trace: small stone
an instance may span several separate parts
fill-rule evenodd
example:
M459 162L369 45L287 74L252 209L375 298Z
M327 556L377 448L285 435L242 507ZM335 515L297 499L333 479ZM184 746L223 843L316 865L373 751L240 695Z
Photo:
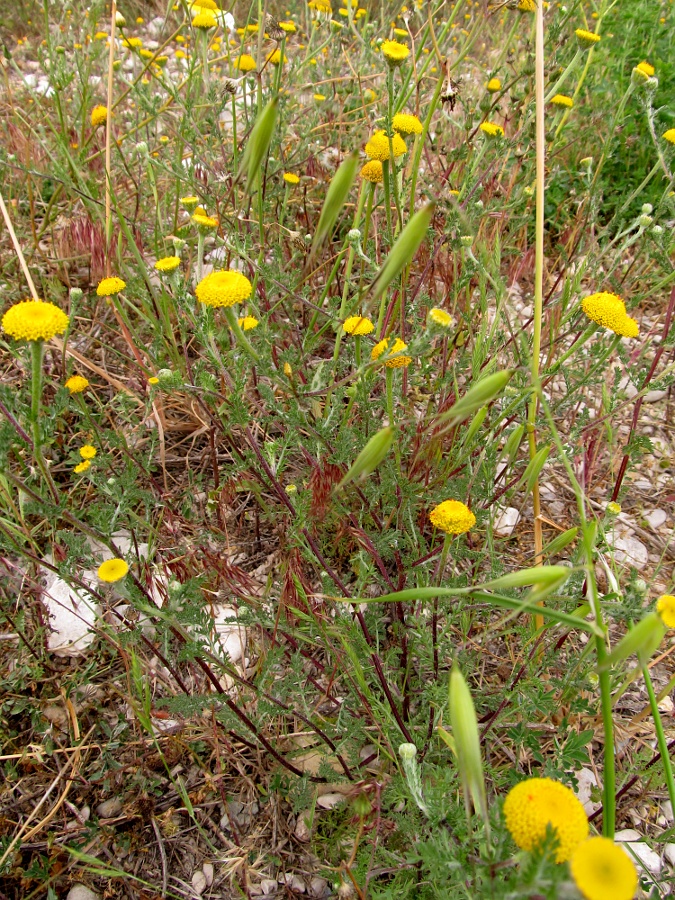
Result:
M207 887L207 880L202 870L196 870L192 877L192 889L197 896L201 896Z
M661 804L661 811L668 821L672 822L674 818L673 815L673 809L670 800L664 800Z
M343 793L327 793L317 798L317 806L324 809L332 809L345 801L345 797Z
M119 798L114 797L100 803L96 808L96 813L99 818L112 818L118 815L122 809L122 802Z
M617 563L623 563L636 569L641 570L648 564L649 558L649 553L647 547L640 541L636 538L627 535L614 538L614 558Z
M319 876L313 876L309 882L308 891L309 895L314 898L325 898L330 892L327 880ZM667 845L675 848L675 844L673 845Z
M658 708L660 712L668 715L672 715L674 710L675 706L672 699L668 694L658 703Z
M202 867L203 872L206 880L207 886L212 886L214 879L214 868L213 864L209 863L204 863Z
M592 788L598 788L598 783L595 774L591 769L583 768L575 773L578 784L577 795L582 804L587 815L591 815L601 806L600 802L591 800L591 796Z
M295 836L299 841L306 842L310 841L312 834L312 829L310 823L312 820L312 811L308 809L309 810L303 810L298 816L294 832Z
M263 879L260 884L261 889L263 894L268 895L274 893L276 893L278 885L277 881L270 879Z
M66 900L100 900L99 895L89 888L82 884L77 884L73 885L68 893Z
M645 403L652 403L657 402L663 399L667 396L667 392L663 390L651 390L645 394L643 399Z
M279 883L285 884L290 890L296 893L306 893L306 885L303 879L296 875L290 873L286 873L279 876Z
M667 861L671 866L675 866L675 843L669 843L665 845L664 856Z
M512 534L520 518L520 514L517 508L509 507L499 512L495 519L494 526L494 532L499 535L507 537Z
M652 529L657 529L665 523L667 519L667 513L661 509L655 509L644 514L644 519Z
M640 840L641 836L638 832L633 829L624 829L615 833L614 838L615 842L636 842Z
M660 856L645 843L641 841L629 843L630 849L623 848L629 857L635 861L636 856L640 866L650 874L657 877L660 873L662 868L662 862Z

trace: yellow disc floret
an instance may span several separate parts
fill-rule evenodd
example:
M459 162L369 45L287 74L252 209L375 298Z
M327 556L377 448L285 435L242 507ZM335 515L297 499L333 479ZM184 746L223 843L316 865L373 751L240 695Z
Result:
M499 78L494 77L489 80L486 85L487 91L491 93L496 93L501 90L502 84Z
M343 324L343 328L346 333L358 336L370 334L374 330L374 326L371 320L365 317L355 315L347 318Z
M589 828L587 818L582 804L571 789L561 783L548 778L531 778L521 782L509 791L503 809L506 826L518 847L530 851L541 845L546 837L548 825L555 832L558 843L555 859L559 863L567 861L578 845L588 837Z
M633 338L638 336L639 328L637 321L627 314L624 301L616 295L608 292L600 292L587 296L581 303L582 309L589 319L621 336Z
M675 628L675 596L664 594L657 599L656 609L664 624L669 628Z
M212 11L202 8L202 10L193 18L192 23L194 27L202 30L206 30L217 27L217 21Z
M566 95L561 94L557 94L552 97L550 102L555 105L564 107L569 108L573 108L574 102L572 98Z
M242 274L234 270L225 270L212 272L200 281L195 288L195 293L199 302L209 307L228 307L244 301L249 298L252 292L251 282Z
M384 354L386 354L384 361L386 367L391 368L396 368L407 367L412 361L411 356L403 355L403 351L407 349L407 345L400 338L396 338L390 346L390 338L385 338L374 346L371 352L371 360L376 361Z
M98 578L102 581L110 583L114 583L124 577L129 572L129 566L123 559L113 558L102 563L99 567L97 571Z
M601 36L597 34L578 27L575 31L578 45L582 49L589 49L599 42L601 40Z
M365 180L374 184L383 183L383 166L381 161L376 159L371 159L364 165L360 171L360 176Z
M441 328L447 329L454 325L454 318L446 311L439 308L433 308L429 310L428 317L429 322Z
M486 121L480 124L480 130L491 138L496 138L505 136L503 127L497 124Z
M593 836L578 845L572 855L570 862L570 870L577 887L586 900L632 900L638 887L638 875L635 865L624 850L609 838L598 836Z
M26 300L13 305L4 315L2 319L2 330L16 340L26 340L31 341L48 340L65 332L69 323L69 318L61 309L52 303L33 300Z
M65 383L65 387L69 390L70 395L83 392L89 385L89 381L85 377L78 375L73 375Z
M410 54L410 50L406 45L394 40L384 40L380 47L381 51L390 66L400 66Z
M461 501L451 499L442 502L430 512L429 518L433 526L449 534L458 535L469 531L476 524L476 518L472 511Z
M235 64L236 68L240 71L246 73L256 70L256 63L254 58L250 55L244 53L239 56Z
M97 287L97 296L110 296L115 295L120 292L126 287L126 283L121 278L113 276L102 280Z
M157 260L154 266L155 269L161 273L173 272L180 264L180 258L177 256L169 256Z
M393 116L392 124L395 131L404 135L417 134L421 134L423 130L423 125L417 116L410 114L400 113Z
M259 322L254 316L247 316L238 318L238 323L240 328L244 331L252 330L258 326Z
M675 128L671 128L666 131L662 136L668 142L675 145Z
M108 110L106 106L102 105L97 105L92 110L90 118L92 127L96 128L106 123L108 118Z
M97 452L96 448L93 445L85 444L79 449L79 453L82 459L87 460L91 460L96 456Z
M401 156L407 152L407 147L400 135L396 133L392 136L390 145L390 138L384 130L377 130L366 144L365 149L366 155L372 160L378 160L383 162L392 158L395 159Z

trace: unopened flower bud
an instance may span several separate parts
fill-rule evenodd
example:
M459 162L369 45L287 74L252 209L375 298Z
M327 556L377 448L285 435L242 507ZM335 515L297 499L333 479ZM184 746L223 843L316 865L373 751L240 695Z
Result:
M463 247L471 247L473 243L474 238L470 235L464 235L460 237L460 242Z
M663 230L662 226L658 225L654 225L652 229L651 228L652 233L656 236L660 236L663 232Z
M358 244L361 239L361 231L357 228L352 228L348 233L348 239L351 244Z
M77 287L70 288L69 294L71 302L78 302L82 298L83 294L83 290Z
M648 203L644 203L641 209L641 213L645 215L649 215L653 212L653 208L652 204Z
M649 227L652 223L654 219L650 216L644 214L639 216L638 221L640 227L645 228Z
M123 16L121 12L117 11L116 13L115 20L116 26L123 29L126 25L126 20L124 16Z

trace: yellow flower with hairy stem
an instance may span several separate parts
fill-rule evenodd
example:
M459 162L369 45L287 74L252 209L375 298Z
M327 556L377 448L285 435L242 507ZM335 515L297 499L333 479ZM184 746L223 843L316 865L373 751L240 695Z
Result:
M597 34L583 29L579 28L575 30L578 45L580 49L589 49L597 44L601 40L601 36Z
M193 18L192 23L194 27L205 31L217 27L217 21L214 14L209 10L203 9Z
M499 78L493 77L487 82L486 87L487 91L491 93L496 93L501 90L502 84Z
M89 385L89 381L85 377L78 375L73 375L65 382L65 386L69 391L71 395L74 394L83 392Z
M536 0L519 0L517 7L518 10L522 12L536 12Z
M180 258L177 256L170 256L158 259L154 265L154 268L161 273L169 273L174 271L180 266Z
M236 59L235 67L240 71L246 73L253 71L257 68L255 60L251 55L243 53Z
M108 110L106 106L102 105L98 105L93 108L90 119L92 127L96 128L106 123L108 118Z
M666 594L664 594L658 598L656 605L656 609L664 624L669 628L675 628L675 596Z
M137 37L124 38L122 44L128 49L136 50L141 48L143 43L141 39Z
M207 10L215 12L219 8L215 0L195 0L191 5L191 12L194 11L198 12L201 10Z
M374 184L383 183L383 166L381 161L376 159L372 159L365 164L360 171L360 176L364 179Z
M357 336L370 334L374 330L374 326L371 320L365 317L355 315L347 318L343 324L343 328L346 333Z
M407 349L407 345L400 338L396 338L391 346L389 338L385 338L374 346L371 352L371 359L376 362L382 355L386 353L386 357L384 361L386 368L396 368L407 367L412 361L411 357L401 353Z
M557 94L552 97L550 102L554 105L569 108L573 108L574 102L572 98L566 95Z
M395 133L392 137L391 142L391 148L389 137L384 130L378 130L365 145L365 152L368 157L373 160L378 160L382 162L391 159L390 151L393 151L394 160L407 152L407 148L405 143L399 134Z
M229 307L242 302L249 298L252 292L251 282L240 272L233 270L223 270L210 273L198 283L195 289L197 300L204 305L212 307Z
M97 451L95 447L89 444L85 444L79 449L79 453L82 459L87 460L91 460L97 455Z
M283 180L290 185L295 185L300 182L300 178L297 174L289 172L285 172L283 176Z
M219 223L218 219L210 217L203 213L196 212L191 218L192 220L199 229L206 231L214 230L218 227Z
M94 36L94 40L100 41L105 40L109 37L108 36L107 32L99 31L97 31Z
M98 296L112 296L117 294L126 288L126 283L120 277L109 277L103 279L99 284L96 291Z
M255 328L259 325L259 320L252 316L244 316L246 317L241 317L237 320L240 328L244 331L251 330Z
M469 531L476 524L476 518L472 511L461 501L451 499L442 502L430 512L429 517L432 525L447 534L458 535Z
M441 328L448 329L454 325L454 320L452 316L444 310L439 308L433 308L429 310L428 317L429 322Z
M318 93L313 94L313 99L317 102L322 102L326 100L326 96L322 94Z
M297 30L295 23L289 20L287 21L283 21L278 23L279 27L286 33L295 33Z
M76 474L80 474L88 470L91 466L91 460L84 460L76 465L73 470Z
M124 577L129 571L129 566L123 559L113 558L102 563L98 568L97 573L99 580L109 583L113 583L118 581Z
M654 77L655 72L655 68L651 64L646 61L640 63L634 68L636 69L648 78Z
M598 836L593 836L577 845L570 860L570 871L579 891L588 900L632 900L638 887L638 875L635 865L626 852L609 838Z
M60 308L49 302L27 300L18 303L9 308L2 317L2 330L16 340L38 341L49 340L56 335L62 335L66 330L69 323L69 318Z
M277 66L287 63L287 58L285 53L282 60L282 55L281 50L278 48L273 51L269 53L267 57L267 61L273 65Z
M395 40L386 40L381 43L380 49L388 64L395 67L400 65L406 60L410 53L409 47Z
M417 116L411 114L399 113L394 116L392 121L393 129L397 132L404 135L416 134L421 134L423 130L423 125Z
M583 299L581 305L583 311L589 319L621 336L633 338L638 337L639 329L637 321L627 315L624 301L616 295L608 292L598 292Z
M662 136L668 142L675 145L675 128L671 128L666 131Z
M479 129L490 138L500 138L504 136L504 131L503 127L497 124L486 121L480 124Z
M561 783L548 778L532 778L522 781L510 790L505 800L503 810L506 826L518 847L531 852L543 843L549 826L555 832L558 843L555 859L559 863L567 861L577 846L588 837L589 828L587 817L582 804L571 789Z
M199 203L199 198L195 196L187 196L185 197L181 197L179 201L184 207L188 212L195 210Z

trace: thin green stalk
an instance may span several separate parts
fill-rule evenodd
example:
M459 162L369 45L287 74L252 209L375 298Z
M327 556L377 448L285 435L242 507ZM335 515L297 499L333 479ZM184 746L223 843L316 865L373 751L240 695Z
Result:
M645 661L642 665L642 671L648 694L660 754L663 766L671 807L675 810L675 782L668 744L665 734L651 677L648 665Z
M224 310L229 325L239 346L255 361L259 362L259 356L250 343L239 325L237 316L231 306Z
M42 391L42 368L44 352L44 342L40 340L30 341L31 352L32 378L31 383L31 425L34 455L37 464L55 501L58 502L58 492L42 454L42 439L40 425L40 411Z

